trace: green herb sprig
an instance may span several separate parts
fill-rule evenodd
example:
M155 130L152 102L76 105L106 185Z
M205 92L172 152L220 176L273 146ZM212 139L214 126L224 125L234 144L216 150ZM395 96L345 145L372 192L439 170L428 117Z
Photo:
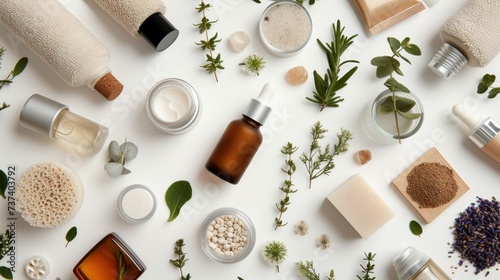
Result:
M131 171L124 166L126 162L133 159L137 156L138 152L138 148L135 144L131 142L127 142L126 138L124 143L120 145L115 140L111 141L108 147L108 154L110 158L109 162L104 167L109 176L113 178L119 177L121 175L131 174Z
M220 53L214 57L214 52L216 48L216 44L222 40L218 38L218 33L215 33L211 38L208 31L209 31L213 24L219 20L211 20L207 18L206 13L212 5L201 0L200 4L196 8L197 12L202 14L202 18L200 23L194 24L199 29L199 33L205 35L205 39L195 43L197 45L203 50L208 50L208 54L206 54L206 64L199 65L209 73L214 75L216 81L218 82L217 70L221 70L224 69Z
M369 254L365 253L365 257L362 259L366 261L366 265L364 267L361 263L360 265L361 266L363 275L361 276L356 275L359 280L374 280L377 278L375 277L371 277L371 276L374 272L375 264L373 264L376 254L370 252L368 253Z
M191 278L190 274L189 273L185 276L184 276L182 268L183 268L185 264L188 260L186 257L186 253L184 252L183 251L183 246L185 246L184 240L182 239L178 239L175 244L174 252L177 256L177 259L170 259L170 263L179 268L180 274L180 280L190 280Z
M500 92L500 87L494 87L492 86L496 79L496 76L492 74L485 74L482 78L479 84L478 83L477 92L478 94L482 94L488 91L488 98L491 99L495 98Z
M300 276L307 280L320 280L320 274L316 272L313 261L309 261L307 260L303 262L299 262L296 264L297 272L298 270ZM330 270L329 276L326 277L327 280L335 280L334 269Z
M309 179L309 188L312 188L312 181L323 175L329 175L335 166L334 161L335 156L336 156L347 151L349 146L349 141L353 139L352 133L348 130L342 128L340 133L337 134L338 143L333 145L333 151L328 143L323 150L318 140L323 139L325 134L328 130L323 128L323 126L319 120L313 126L311 130L312 140L308 153L303 152L300 158L308 173Z
M329 45L328 43L324 44L318 38L317 41L326 56L329 68L323 78L317 71L313 71L314 82L315 86L315 91L313 91L313 97L306 97L307 100L318 105L321 111L327 107L339 107L339 103L345 99L337 95L337 92L346 86L348 80L356 71L358 67L356 66L352 68L340 77L341 67L348 63L359 63L357 60L351 60L341 61L341 56L353 43L353 39L358 36L358 34L348 37L343 34L345 27L341 26L340 20L337 20L337 24L333 23L332 26L334 40Z
M259 72L264 68L266 63L263 57L257 54L251 54L245 58L244 62L240 63L239 62L239 66L243 66L243 68L247 73L259 76Z
M279 216L275 218L275 224L276 222L275 230L288 224L288 222L283 224L282 217L283 213L286 212L291 202L290 201L289 195L297 192L297 189L292 189L293 184L292 181L292 176L296 169L296 165L292 159L292 155L298 150L298 147L294 147L292 143L288 142L287 144L282 147L281 152L283 154L288 158L285 160L285 164L287 167L287 169L282 168L281 170L289 177L284 181L284 186L278 187L285 195L283 199L276 206L279 212Z
M6 78L2 80L0 80L0 91L4 86L5 84L9 84L13 83L13 79L24 71L28 63L28 58L26 57L21 57L23 58L19 59L14 68L10 72ZM0 105L0 111L9 107L10 107L10 104L8 104L4 102L3 101ZM0 62L6 50L5 48L0 46Z
M421 56L421 50L417 45L410 43L410 38L406 37L401 41L392 37L387 38L391 50L393 55L387 56L381 56L375 57L371 60L371 64L376 67L376 78L383 78L388 77L384 84L392 93L392 95L386 98L377 108L377 113L384 114L388 114L393 113L395 118L395 122L399 143L401 143L401 136L398 119L398 115L404 118L412 120L420 118L423 113L413 113L409 111L417 104L413 99L397 96L396 95L396 90L405 93L410 93L409 89L394 78L394 73L404 77L404 75L400 68L401 62L397 59L401 59L409 64L411 64L409 59L402 55L402 51L414 56Z
M117 250L116 252L116 256L118 264L118 272L119 276L118 280L123 280L128 272L131 266L130 264L127 264L123 257L123 253L122 255L121 251Z

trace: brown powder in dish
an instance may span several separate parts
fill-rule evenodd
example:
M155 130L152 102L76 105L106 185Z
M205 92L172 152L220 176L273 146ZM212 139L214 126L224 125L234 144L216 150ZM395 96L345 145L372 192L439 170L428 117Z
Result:
M406 190L408 194L413 200L419 204L420 208L434 208L449 202L455 197L458 189L458 186L453 176L453 170L448 167L436 162L424 162L414 167L407 176L408 186Z

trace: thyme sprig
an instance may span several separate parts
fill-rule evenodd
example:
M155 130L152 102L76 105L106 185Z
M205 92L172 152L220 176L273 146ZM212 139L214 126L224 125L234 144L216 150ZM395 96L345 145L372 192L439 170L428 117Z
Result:
M411 55L420 56L421 54L421 50L417 45L410 43L410 38L406 37L401 41L392 37L387 38L391 50L393 55L387 56L379 56L372 59L371 64L376 67L376 74L377 78L383 78L388 77L384 84L392 93L392 95L386 98L377 108L377 113L384 114L394 113L395 122L399 143L401 143L401 134L399 126L398 115L404 118L412 120L420 118L423 113L414 113L410 111L417 103L412 99L399 96L396 96L396 90L405 93L410 93L409 89L394 78L394 73L404 77L404 75L400 68L401 62L397 59L399 58L411 65L411 63L409 59L402 55L402 50Z
M311 130L312 140L308 153L303 152L300 158L308 173L309 179L309 188L312 188L312 181L323 175L329 175L335 166L334 161L335 156L336 156L347 151L349 146L349 141L353 139L352 133L348 130L341 128L341 132L337 134L338 143L333 145L333 151L328 143L323 149L318 141L325 137L325 133L329 130L323 128L323 126L319 120L313 126Z
M219 20L211 20L207 18L206 13L212 5L201 0L200 4L196 8L197 12L202 14L202 18L200 23L194 24L194 26L198 27L200 34L205 34L205 39L195 43L197 45L203 50L208 50L208 53L206 55L206 64L199 65L209 73L214 75L216 81L218 82L217 70L221 70L225 68L221 65L223 61L220 54L215 55L214 52L216 48L216 44L222 40L218 38L218 33L210 37L208 32L214 23L215 23Z
M5 79L0 80L0 90L2 89L5 84L9 84L13 83L13 79L17 76L23 72L26 67L28 62L28 58L26 57L22 57L22 58L18 60L18 61L14 67L13 70L10 71L8 75ZM0 111L9 107L10 107L10 104L8 104L4 102L3 101L0 105ZM4 47L0 46L0 62L6 50Z
M123 280L129 270L131 265L126 263L123 258L123 253L122 255L121 251L117 250L116 252L116 256L118 264L118 268L119 276L118 280Z
M183 252L183 246L185 246L184 240L182 239L178 239L175 244L174 253L177 255L177 259L170 259L170 263L179 268L181 278L179 279L184 280L190 280L191 278L190 274L189 273L185 276L184 276L182 268L183 268L185 264L188 260L186 257L186 253Z
M361 276L356 275L359 280L374 280L377 278L375 277L371 277L371 273L372 275L374 272L375 264L373 264L376 254L370 252L368 253L369 254L365 253L365 257L362 259L366 261L366 266L364 266L361 264L359 265L361 266L363 275Z
M477 92L478 94L482 94L488 91L488 98L491 99L495 98L500 92L500 87L494 87L492 86L496 79L496 76L492 74L485 74L482 78L480 82L477 87Z
M320 274L316 272L313 261L309 261L307 260L303 262L298 262L296 265L297 270L301 276L305 279L310 280L320 280ZM334 269L330 270L329 276L326 277L327 280L335 280Z
M276 207L279 212L279 216L275 218L275 224L276 222L275 230L288 224L288 222L283 224L282 217L283 213L286 212L291 202L290 201L289 195L297 192L297 189L292 189L293 184L292 181L292 175L296 170L296 166L292 158L293 153L297 151L298 147L294 147L292 143L288 142L287 144L282 147L281 153L288 157L285 161L285 165L287 166L287 169L282 168L281 170L289 177L284 181L284 185L279 188L285 195L283 199L281 200L279 204L277 202Z
M353 43L353 39L358 36L358 34L348 37L343 34L345 27L341 26L340 20L337 20L337 24L333 23L332 26L334 40L329 45L328 43L324 44L317 38L317 42L325 54L328 62L329 68L323 78L316 70L313 73L315 87L315 91L313 91L313 97L306 97L307 100L318 105L321 111L326 107L339 107L339 103L345 100L336 93L347 85L347 81L356 71L358 67L356 66L352 68L340 77L341 67L348 63L360 63L355 60L349 60L341 61L341 56Z

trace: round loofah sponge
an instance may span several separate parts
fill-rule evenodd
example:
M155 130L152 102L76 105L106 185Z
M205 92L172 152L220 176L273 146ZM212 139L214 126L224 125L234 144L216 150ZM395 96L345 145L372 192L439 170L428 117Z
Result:
M27 222L33 227L48 228L52 228L64 223L75 215L80 208L83 201L83 186L80 177L70 168L62 164L55 162L43 162L29 167L21 176L17 183L16 191L14 196L17 202L16 209Z

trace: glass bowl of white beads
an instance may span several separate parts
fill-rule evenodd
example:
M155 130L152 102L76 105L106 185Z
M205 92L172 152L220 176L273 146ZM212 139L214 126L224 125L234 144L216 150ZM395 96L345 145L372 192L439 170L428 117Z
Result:
M203 224L201 230L201 245L207 256L213 260L223 263L233 263L241 261L250 254L255 244L256 235L255 228L250 218L243 212L235 208L221 208L214 211L208 215Z

